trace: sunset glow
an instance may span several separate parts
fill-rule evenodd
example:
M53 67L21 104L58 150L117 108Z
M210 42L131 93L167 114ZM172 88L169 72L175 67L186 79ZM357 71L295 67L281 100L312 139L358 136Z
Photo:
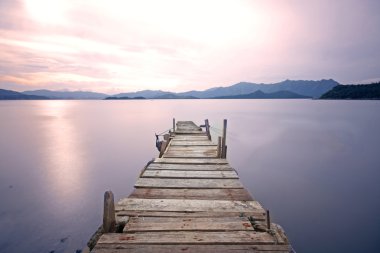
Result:
M204 1L146 0L136 1L128 0L100 1L48 0L3 0L0 4L0 81L0 87L17 90L50 89L88 90L113 93L146 89L156 89L182 91L229 85L241 81L264 82L277 82L286 79L312 79L333 78L343 83L347 83L379 78L380 40L378 9L379 3L375 1L337 1L333 3L326 1L254 1L244 0Z

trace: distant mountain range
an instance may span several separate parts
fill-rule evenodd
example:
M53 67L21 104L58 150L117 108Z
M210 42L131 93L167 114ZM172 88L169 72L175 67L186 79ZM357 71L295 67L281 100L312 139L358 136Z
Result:
M323 79L318 81L290 80L286 80L282 82L271 84L261 84L242 82L226 87L216 87L201 91L192 91L176 93L158 90L145 90L136 92L122 93L114 95L116 97L121 97L125 96L130 97L134 97L141 96L146 98L153 99L160 97L176 95L182 97L205 98L213 98L227 96L232 96L249 94L259 90L265 93L271 93L279 91L289 91L303 96L317 98L339 84L339 83L331 79L327 80Z
M82 91L61 91L41 90L36 90L32 91L26 91L22 92L23 94L30 95L34 95L47 97L53 99L103 99L109 95L101 93Z
M0 100L32 100L49 99L49 98L44 96L30 95L24 94L22 93L9 90L0 89Z
M296 93L289 91L283 90L270 93L265 93L260 90L259 90L252 93L240 95L225 96L215 97L215 99L301 99L310 98L312 97L300 95Z
M227 87L219 87L213 88L203 91L191 91L177 94L179 95L192 96L200 98L211 98L216 97L227 96L242 95L252 93L256 91L260 90L265 93L270 93L280 91L289 91L301 95L309 97L318 98L323 94L339 84L339 83L331 79L327 80L324 79L319 81L290 80L286 80L282 82L271 84L258 84L245 82L241 82L231 86Z
M79 91L62 91L40 90L25 91L18 94L28 95L24 97L27 99L39 99L35 97L26 98L29 96L36 96L42 99L50 98L51 99L132 99L136 98L159 99L170 99L225 98L304 98L318 98L323 94L340 84L332 79L327 80L323 79L318 81L298 80L286 80L282 82L271 84L259 84L246 82L242 82L226 87L216 87L201 91L196 91L196 90L178 93L158 90L144 90L135 92L121 93L112 96L102 93ZM17 99L24 99L22 96ZM262 93L254 93L259 91ZM4 95L5 97L9 95Z
M174 94L176 93L165 92L161 92L163 93L158 93L156 94L161 94L149 99L198 99L198 98L190 96L181 96ZM135 97L121 96L113 96L105 98L107 100L113 100L117 99L122 100L131 100L142 99L146 99L145 97L139 96Z
M378 83L367 84L357 85L340 85L336 86L331 90L321 96L321 99L380 99L380 82L376 82Z

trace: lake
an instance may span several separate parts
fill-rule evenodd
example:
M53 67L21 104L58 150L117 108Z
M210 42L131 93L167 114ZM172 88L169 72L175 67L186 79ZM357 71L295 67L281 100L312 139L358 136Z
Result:
M159 156L155 146L155 134L171 128L173 117L179 120L191 120L202 125L205 118L209 119L214 137L220 134L223 119L228 119L227 138L228 152L227 157L233 167L237 170L244 185L263 206L271 211L271 220L283 226L296 252L378 252L378 241L380 237L380 101L264 100L155 100L133 101L104 101L55 100L51 101L0 101L0 252L56 252L73 252L83 248L92 234L102 222L103 195L106 190L112 190L116 200L129 194L140 171L151 158Z

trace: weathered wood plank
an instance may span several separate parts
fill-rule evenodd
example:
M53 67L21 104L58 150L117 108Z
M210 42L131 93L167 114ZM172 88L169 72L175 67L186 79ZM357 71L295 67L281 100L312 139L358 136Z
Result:
M172 152L176 152L180 153L181 152L195 153L199 153L201 154L207 152L205 153L211 152L213 153L217 151L217 149L216 147L206 146L202 146L206 148L198 148L200 149L194 148L182 148L178 146L174 146L167 149Z
M223 218L225 217L213 218L177 218L169 217L171 218L153 217L132 217L129 221L124 228L123 233L141 232L145 232L174 231L215 231L213 232L222 231L253 231L253 227L247 217L231 217Z
M199 178L216 179L220 178L233 179L238 179L238 176L235 171L197 171L175 170L145 170L141 177L152 178L187 178L191 179L192 178L194 179Z
M129 210L116 210L117 219L124 220L130 217L199 217L197 218L206 217L252 217L256 221L265 222L266 218L265 212L261 210L251 210L243 212L238 211L222 212L218 212L192 211L194 212L184 211L181 212L177 211L159 211Z
M131 234L126 234L114 233L104 234L99 238L98 244L111 244L115 243L126 244L195 244L251 244L257 245L264 244L275 244L276 242L274 238L268 233L263 233L251 231L215 232L199 232L183 231L181 232L138 232Z
M188 129L201 130L201 127L197 125L192 121L180 121L175 125L177 125L177 129Z
M281 226L277 224L273 223L271 223L271 227L274 232L275 230L275 235L278 242L282 244L289 244L289 242L285 233L285 232Z
M201 131L202 129L202 128L194 124L177 124L177 129L182 130L191 130L198 131L196 130Z
M170 153L177 156L185 156L182 158L194 158L192 157L187 157L187 155L195 155L202 156L199 158L217 158L215 157L208 157L211 155L216 155L217 153L217 149L199 150L184 150L168 149L166 153Z
M216 200L197 200L175 199L146 199L128 198L124 198L119 201L114 210L120 211L125 210L157 211L174 212L203 212L231 212L264 211L261 205L256 201L238 201Z
M192 141L178 140L174 140L174 138L171 142L171 145L174 146L216 146L218 145L210 141Z
M113 244L107 244L98 244L92 252L95 253L170 253L208 253L212 252L223 253L267 253L271 252L280 253L289 253L291 249L289 245L227 245L223 244L219 245L194 245L189 244L173 245L155 245L122 244L117 243Z
M130 220L131 223L145 223L150 224L157 223L161 224L162 223L170 223L191 222L200 223L209 222L213 222L211 223L220 222L239 222L237 223L246 222L250 222L248 218L249 217L132 217ZM246 231L246 228L242 229Z
M183 145L181 146L176 146L171 144L169 148L174 151L185 151L202 152L211 150L215 150L217 149L217 145L206 145L208 146L200 145L194 145L188 146Z
M175 132L176 135L196 135L207 136L207 133L200 130L199 131L197 130L188 129L178 130L178 128Z
M198 217L196 218L208 217L252 217L255 221L264 222L266 221L266 217L265 212L256 210L249 211L243 212L234 211L228 212L203 212L205 211L196 212L182 211L184 212L159 211L127 210L116 210L116 215L117 219L121 220L125 220L131 217Z
M198 152L185 152L187 151L181 152L171 151L169 150L161 157L166 158L211 158L216 157L217 153L216 149L215 151L213 151L200 153Z
M184 170L191 171L189 170L204 171L217 171L221 170L223 171L227 170L228 171L233 170L230 165L226 164L180 164L160 163L152 163L148 165L147 169L158 170L162 169L163 170Z
M158 178L140 178L136 181L135 186L137 188L195 188L199 188L208 189L212 188L216 189L221 188L244 188L240 181L237 179L180 179Z
M152 162L157 163L162 163L181 164L228 164L228 162L226 159L214 158L207 158L203 159L189 158L188 159L184 158L157 158Z
M206 136L196 135L175 135L173 138L173 140L180 141L209 141L208 137L205 135Z
M174 156L180 156L184 158L194 158L191 156L200 156L200 158L205 158L207 157L212 158L216 158L217 153L217 149L215 148L204 149L194 150L189 150L191 149L185 150L181 150L173 148L169 148L166 153L169 153Z
M212 200L232 200L249 201L253 199L247 190L243 188L239 189L176 189L154 188L136 188L128 198L141 198L164 199L189 199Z
M217 150L203 151L179 151L167 150L165 154L170 156L162 157L165 158L202 158L215 158L217 154Z

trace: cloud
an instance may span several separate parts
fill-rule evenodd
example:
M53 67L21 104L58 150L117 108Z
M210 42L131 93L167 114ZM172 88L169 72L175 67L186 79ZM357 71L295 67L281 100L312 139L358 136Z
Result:
M380 31L378 27L380 19L376 12L380 6L378 1L300 1L212 1L176 1L172 0L152 1L146 0L136 1L120 0L110 1L28 0L2 0L0 7L0 83L12 83L17 87L36 87L53 89L66 87L99 91L117 90L128 91L143 89L168 89L180 91L206 88L217 85L228 85L238 81L273 82L288 78L307 79L334 78L344 83L376 78L380 72Z

